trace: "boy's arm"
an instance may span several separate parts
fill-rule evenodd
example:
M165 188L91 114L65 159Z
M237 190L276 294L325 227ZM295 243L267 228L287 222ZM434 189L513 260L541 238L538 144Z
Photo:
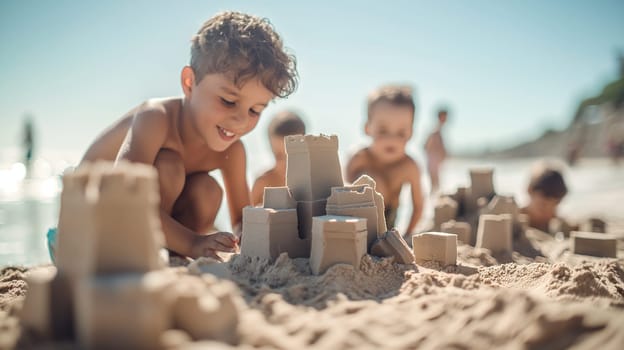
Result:
M410 165L408 173L411 190L412 200L412 205L413 209L411 217L405 233L407 235L411 234L416 227L421 217L423 208L423 199L421 186L420 171L416 163L413 161Z
M266 187L267 182L265 178L266 174L264 174L259 177L256 180L253 185L251 193L251 201L252 205L259 205L263 203L264 188Z
M221 167L228 203L232 227L235 234L240 235L240 232L235 231L240 230L242 221L242 209L250 204L250 193L246 178L246 155L244 146L241 141L237 141L228 148L225 152Z

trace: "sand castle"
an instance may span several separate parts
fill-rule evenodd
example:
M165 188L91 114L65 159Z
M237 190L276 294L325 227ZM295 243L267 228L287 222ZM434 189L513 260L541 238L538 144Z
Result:
M75 172L64 176L56 259L57 266L33 272L28 278L29 288L21 315L21 321L24 327L44 337L74 341L82 348L119 348L162 349L161 336L171 329L182 330L195 339L215 339L230 341L237 325L237 312L233 311L238 296L230 290L220 291L198 278L178 279L174 272L162 268L166 265L159 251L164 244L159 215L159 198L156 171L150 166L139 164L101 162L81 166Z
M574 254L591 255L590 256L616 258L617 256L617 237L611 234L591 232L587 232L573 231L570 236L571 240L571 249Z
M451 233L457 235L457 239L465 244L470 244L471 238L471 225L466 222L457 221L453 220L449 220L441 224L441 232Z
M284 138L287 160L286 187L265 189L263 208L245 208L243 212L243 238L241 244L241 254L247 256L274 259L282 253L287 253L291 258L310 257L310 266L314 274L322 273L330 266L337 263L349 263L357 268L362 255L371 252L374 245L379 246L373 251L382 256L395 256L397 262L413 263L413 256L405 241L398 235L387 232L384 214L383 197L375 191L376 185L373 179L364 174L350 186L344 186L338 155L338 140L336 136L295 135Z
M529 226L528 215L520 213L519 208L513 196L497 194L493 184L493 169L482 168L470 170L471 187L458 187L456 193L440 196L434 208L434 217L431 231L439 231L456 235L459 241L476 247L489 249L492 253L510 255L513 250L514 239L518 239L524 235ZM606 228L605 222L599 218L590 218L580 226L581 232L578 225L570 225L564 220L555 217L549 224L549 231L554 234L559 233L570 237L571 249L574 254L590 255L600 257L616 257L617 240L613 235L605 234ZM442 264L448 262L440 252L436 255L427 248L417 247L416 244L425 244L432 246L432 242L444 241L436 232L430 232L429 235L413 239L414 254L417 262L429 259L434 260ZM440 247L444 244L437 243Z
M483 168L470 170L471 187L459 187L455 193L441 196L434 209L434 219L431 231L438 231L455 234L460 242L478 247L486 248L498 253L512 253L513 238L524 234L528 226L528 219L526 215L521 214L513 196L500 195L496 193L493 183L493 169Z

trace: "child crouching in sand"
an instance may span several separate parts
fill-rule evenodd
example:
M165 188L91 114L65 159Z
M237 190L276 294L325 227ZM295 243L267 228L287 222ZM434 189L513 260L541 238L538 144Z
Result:
M415 113L415 106L410 88L399 86L385 86L374 91L368 98L368 115L365 127L365 133L373 139L371 145L358 151L349 161L347 167L347 180L353 183L360 175L367 174L376 180L377 190L384 196L385 214L388 229L394 228L399 202L399 198L402 187L406 183L410 185L413 209L409 223L404 234L409 235L415 228L422 214L423 202L420 178L420 170L417 164L405 151L406 144L412 138Z
M552 219L558 218L557 213L557 209L562 200L566 195L568 190L563 177L560 171L551 165L544 162L538 162L532 167L529 185L527 190L529 195L530 200L527 206L521 209L521 213L527 214L529 221L529 226L545 232L549 232L549 224Z
M210 256L218 259L216 251L232 252L237 244L237 236L227 232L210 233L223 196L223 190L209 173L219 168L222 172L232 225L238 231L242 220L242 209L250 203L250 195L246 177L246 152L240 138L254 129L263 110L276 97L286 97L296 89L297 77L294 57L286 53L281 39L268 20L237 12L223 12L206 21L192 40L190 65L184 67L181 73L183 96L148 100L130 111L98 137L84 155L83 162L101 160L115 161L120 159L154 165L158 173L161 202L160 215L167 248L179 254L191 257Z

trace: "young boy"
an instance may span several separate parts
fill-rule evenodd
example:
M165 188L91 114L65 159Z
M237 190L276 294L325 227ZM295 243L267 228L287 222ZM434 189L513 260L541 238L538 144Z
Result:
M447 156L447 154L441 133L443 125L446 123L448 112L446 109L440 109L437 114L438 124L436 128L429 136L425 144L425 149L427 157L427 166L431 181L431 193L437 192L439 188L439 170L441 165Z
M530 201L528 205L521 209L521 213L527 214L529 218L529 226L530 226L545 232L549 232L549 224L550 220L557 217L557 208L561 201L567 193L567 187L560 171L545 163L541 162L533 166L528 191Z
M394 228L401 189L404 184L410 183L413 208L410 220L404 235L409 235L416 226L421 216L423 205L420 180L420 171L417 164L405 151L406 144L412 136L413 123L415 116L415 107L411 88L402 86L384 86L372 92L368 99L368 114L365 126L365 133L372 138L372 143L367 147L357 152L349 161L347 165L347 180L352 182L364 173L370 176L377 182L377 191L383 195L385 204L385 215L388 229Z
M297 82L295 58L284 51L282 40L268 20L237 12L223 12L206 21L192 39L190 65L183 68L181 74L183 96L148 100L130 111L98 137L86 152L83 161L124 159L129 161L151 164L158 170L161 205L161 217L167 248L181 255L192 257L209 256L217 258L216 251L234 251L238 238L231 233L221 232L209 234L222 199L223 191L209 172L219 168L222 172L232 225L236 232L242 220L242 208L250 204L249 188L246 179L246 153L240 138L251 131L256 125L263 110L276 96L285 98L295 90Z
M264 187L274 187L285 186L286 164L286 156L284 140L284 136L295 135L305 135L305 124L301 118L295 113L291 111L283 111L274 117L268 127L268 134L272 151L275 158L275 166L257 178L252 188L252 205L258 205L263 203Z

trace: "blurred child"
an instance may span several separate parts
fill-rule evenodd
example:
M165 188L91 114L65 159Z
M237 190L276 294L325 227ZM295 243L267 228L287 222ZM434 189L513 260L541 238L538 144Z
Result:
M405 234L410 234L416 226L422 214L423 202L420 179L420 171L416 162L405 151L406 144L412 138L415 113L415 106L411 88L403 86L384 86L372 92L368 99L368 114L364 132L373 139L369 146L358 151L349 161L347 167L347 181L354 182L361 174L366 174L372 177L377 183L377 191L383 195L385 204L385 215L388 228L394 228L399 202L399 196L403 185L407 183L411 186L411 193L413 210Z
M431 182L431 193L437 192L439 188L439 171L441 166L447 155L443 140L441 131L443 126L447 121L448 111L445 109L440 109L437 115L438 123L434 131L428 137L425 144L425 149L427 157L427 166Z
M545 232L549 232L549 224L550 220L557 217L557 209L560 203L567 193L567 187L560 171L550 165L543 162L539 162L533 166L528 191L530 200L527 206L521 209L521 213L527 214L529 219L529 226Z
M260 205L263 201L264 187L276 187L285 186L286 164L286 156L284 140L284 136L295 135L305 135L305 124L301 118L295 113L291 111L283 111L275 116L270 123L268 127L268 134L271 147L275 160L275 164L273 168L267 171L257 178L252 188L252 205Z
M158 172L160 195L161 221L168 249L182 255L192 257L209 256L219 259L216 251L234 251L238 238L229 232L209 233L222 200L223 191L209 172L219 168L223 176L232 225L238 232L242 218L242 208L250 204L250 193L246 178L246 152L240 138L254 129L263 110L275 97L286 97L294 91L297 83L294 57L285 52L282 41L268 20L237 12L223 12L206 21L192 39L190 65L183 68L180 81L184 96L148 100L133 109L101 134L87 150L82 162L101 160L113 161L121 159L153 165Z

